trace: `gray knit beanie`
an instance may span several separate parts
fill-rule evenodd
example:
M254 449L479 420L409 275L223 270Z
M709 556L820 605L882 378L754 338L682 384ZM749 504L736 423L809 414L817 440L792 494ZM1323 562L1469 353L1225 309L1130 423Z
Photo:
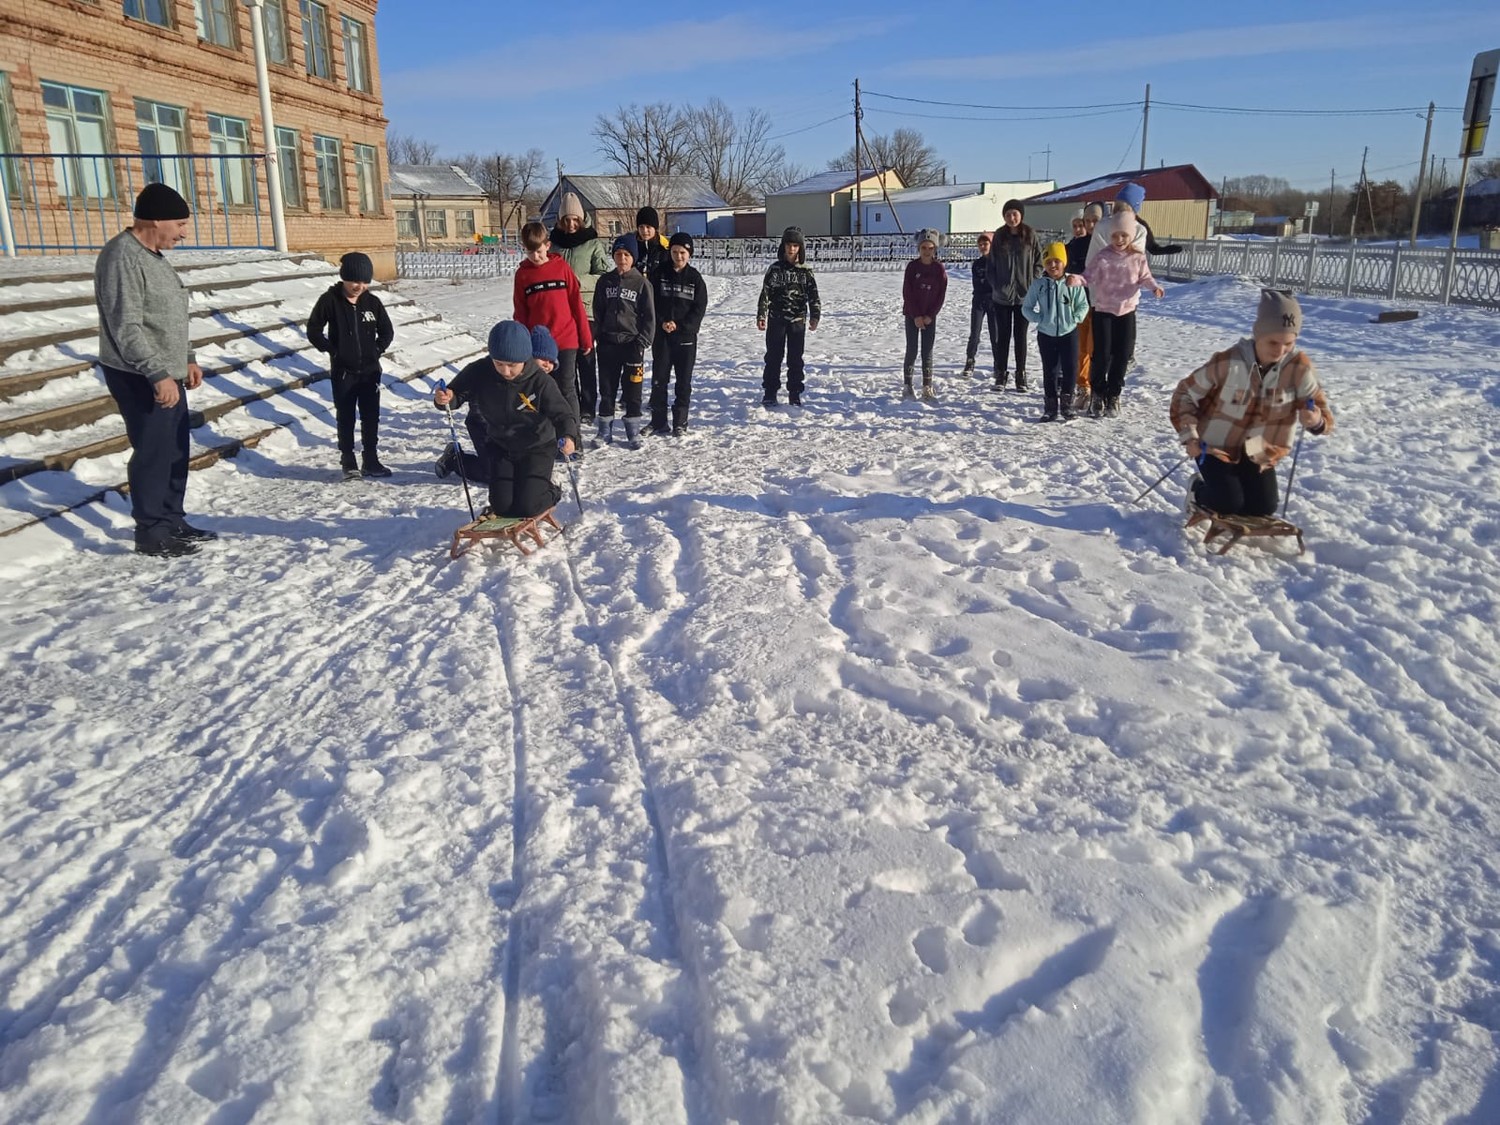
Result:
M1261 295L1253 330L1255 337L1287 331L1300 334L1303 318L1299 303L1291 291L1263 289Z

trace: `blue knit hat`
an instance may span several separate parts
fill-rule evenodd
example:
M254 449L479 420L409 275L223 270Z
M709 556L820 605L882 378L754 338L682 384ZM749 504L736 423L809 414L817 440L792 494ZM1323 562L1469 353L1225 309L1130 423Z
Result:
M1123 202L1129 205L1133 211L1138 214L1146 196L1146 191L1142 185L1134 182L1127 182L1120 189L1115 198L1117 202Z
M530 329L530 342L532 358L557 363L559 358L559 350L555 339L549 329L544 325L539 324Z
M531 336L525 326L514 320L508 320L495 323L490 332L488 342L489 355L492 360L504 363L522 363L532 358L532 343Z
M632 234L622 234L615 239L611 248L611 255L623 249L631 254L633 263L637 255L638 249L636 236Z

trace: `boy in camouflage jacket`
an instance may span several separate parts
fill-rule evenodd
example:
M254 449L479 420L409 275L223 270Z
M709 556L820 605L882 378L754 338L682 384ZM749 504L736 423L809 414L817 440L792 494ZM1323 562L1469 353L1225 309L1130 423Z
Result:
M806 330L816 330L821 314L821 305L816 281L811 269L805 265L804 240L800 229L794 226L783 231L778 259L766 272L757 307L757 327L766 332L767 344L763 377L764 405L775 405L781 385L781 366L784 354L786 360L788 403L798 407L804 387L803 356Z

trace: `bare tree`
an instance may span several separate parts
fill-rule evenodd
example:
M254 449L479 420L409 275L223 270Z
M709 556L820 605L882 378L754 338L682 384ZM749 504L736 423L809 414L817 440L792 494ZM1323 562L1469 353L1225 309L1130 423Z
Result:
M634 104L617 107L613 116L598 115L591 133L598 141L598 152L625 174L632 176L653 176L677 174L688 171L690 126L687 115L668 103L660 102L643 107Z
M500 228L504 230L525 221L526 216L539 210L545 194L541 189L547 161L541 149L533 148L520 155L497 153L482 156L474 153L465 153L446 160L468 172L481 186L486 196L498 204L500 211Z
M935 185L944 183L945 169L939 162L936 152L917 129L902 126L889 135L866 135L864 139L867 152L860 154L859 166L870 169L872 160L879 168L894 170L907 187ZM852 145L843 154L828 163L829 170L853 169L856 165L854 149Z
M693 170L704 178L715 193L734 206L745 206L762 197L785 163L785 149L768 140L772 126L769 116L759 109L750 109L739 119L725 102L714 96L704 107L688 109L688 150Z
M417 138L413 136L387 130L387 149L389 163L419 165L435 163L439 146L433 142Z

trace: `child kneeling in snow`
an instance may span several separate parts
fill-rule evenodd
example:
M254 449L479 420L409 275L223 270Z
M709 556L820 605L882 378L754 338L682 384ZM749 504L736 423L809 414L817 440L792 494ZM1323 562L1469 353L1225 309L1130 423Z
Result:
M1309 433L1320 436L1334 430L1334 418L1308 355L1295 346L1302 324L1301 308L1292 293L1263 289L1252 336L1217 354L1178 384L1170 403L1170 419L1188 455L1198 462L1200 476L1194 479L1190 501L1219 515L1273 516L1278 502L1275 466L1291 450L1293 425L1299 424Z
M483 457L489 468L489 514L525 518L543 513L556 504L562 492L552 481L553 463L559 449L567 457L576 449L579 439L575 415L550 375L532 358L532 335L517 321L500 321L489 334L489 358L469 363L446 389L434 391L433 403L441 408L468 402L483 422L485 431Z

